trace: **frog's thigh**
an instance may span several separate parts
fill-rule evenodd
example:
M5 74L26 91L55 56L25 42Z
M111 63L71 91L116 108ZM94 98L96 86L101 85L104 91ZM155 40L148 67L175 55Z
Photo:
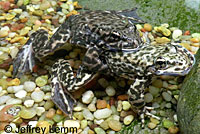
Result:
M89 48L86 53L83 60L82 64L89 70L93 72L101 72L105 73L109 70L108 69L107 65L103 63L99 57L99 56L102 52L103 51L98 48L94 46L94 47Z

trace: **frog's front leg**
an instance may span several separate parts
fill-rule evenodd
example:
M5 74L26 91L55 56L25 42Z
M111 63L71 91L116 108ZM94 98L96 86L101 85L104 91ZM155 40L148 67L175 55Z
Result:
M144 97L144 90L149 86L150 82L151 82L149 78L143 77L139 78L136 78L133 84L131 85L129 91L128 89L129 101L130 102L133 108L133 110L136 110L140 116L142 123L142 127L144 127L144 121L145 115L150 116L157 119L161 119L160 118L150 113L150 112L148 111L153 109L153 107L149 107L145 106L146 102L145 104Z
M52 77L51 75L52 83L52 99L57 106L65 113L71 115L72 115L73 108L76 103L76 101L73 97L69 92L71 92L75 91L84 85L91 80L92 80L93 77L95 77L95 73L90 72L87 70L86 70L82 65L77 72L76 76L75 77L72 69L68 61L63 59L60 59L53 65L52 70Z

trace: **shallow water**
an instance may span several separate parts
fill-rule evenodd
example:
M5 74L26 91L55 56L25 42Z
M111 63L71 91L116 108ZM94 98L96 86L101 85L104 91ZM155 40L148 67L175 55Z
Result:
M158 25L164 23L168 23L171 25L169 26L174 26L178 27L183 30L189 30L193 32L199 32L200 30L200 0L78 0L79 4L92 10L113 10L132 9L130 8L138 7L138 11L137 12L140 17L147 22L152 24L154 25Z

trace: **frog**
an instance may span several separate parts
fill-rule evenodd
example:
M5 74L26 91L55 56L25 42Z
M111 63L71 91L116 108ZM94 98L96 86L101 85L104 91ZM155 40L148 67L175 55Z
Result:
M187 75L195 63L195 58L193 54L185 48L177 43L168 43L164 45L143 45L138 48L140 49L124 49L120 50L112 49L105 51L99 56L102 62L107 65L106 69L103 71L95 71L89 69L87 64L82 64L77 73L75 77L73 72L68 60L63 59L59 59L52 67L52 98L62 111L68 114L71 113L72 115L73 108L76 103L76 101L72 95L71 97L71 93L79 89L84 85L91 81L97 74L101 74L119 77L125 78L133 81L129 88L127 92L129 101L134 111L137 112L141 119L143 126L144 124L144 117L149 116L157 119L161 119L150 112L153 108L153 107L146 106L144 99L145 89L151 84L153 76L170 75L168 76L183 76ZM94 55L99 54L97 53L93 53Z
M88 57L93 47L99 48L98 52L102 52L104 50L113 49L137 49L142 43L141 38L135 24L138 23L144 23L144 21L137 16L136 12L137 8L132 9L119 11L106 11L100 10L94 11L88 10L90 11L81 12L80 14L71 16L56 29L53 35L49 38L48 32L44 29L40 29L35 32L31 34L26 44L22 46L16 57L13 61L14 70L13 71L13 77L19 77L23 74L27 72L32 72L37 60L42 61L48 56L69 43L78 46L82 47L87 49L85 56L96 62L97 62L99 66L101 62L98 57ZM105 66L104 68L103 63L102 66L98 68L100 72L100 70L104 70ZM91 70L97 68L96 66L91 66Z

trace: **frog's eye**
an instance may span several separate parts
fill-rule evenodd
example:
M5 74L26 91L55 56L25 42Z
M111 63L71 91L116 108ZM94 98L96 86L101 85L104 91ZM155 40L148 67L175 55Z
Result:
M155 64L154 62L156 68L158 69L162 69L167 67L167 62L163 57L159 57L155 60Z

